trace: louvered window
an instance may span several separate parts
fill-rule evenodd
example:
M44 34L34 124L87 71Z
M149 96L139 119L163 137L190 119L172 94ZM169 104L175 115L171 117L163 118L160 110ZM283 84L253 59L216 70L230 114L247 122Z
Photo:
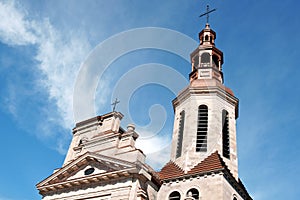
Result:
M184 125L185 115L185 111L182 111L180 114L179 126L179 130L177 143L176 158L180 157L182 152L182 143L183 139Z
M198 108L198 114L197 131L196 148L196 152L206 152L207 150L207 139L208 121L208 107L205 105L200 105Z
M230 159L230 147L229 130L229 115L227 111L225 110L223 110L222 113L222 138L223 152L223 156L229 159Z

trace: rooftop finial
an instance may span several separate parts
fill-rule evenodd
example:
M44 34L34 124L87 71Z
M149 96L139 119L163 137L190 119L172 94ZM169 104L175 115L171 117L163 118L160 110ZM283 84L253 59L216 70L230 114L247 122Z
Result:
M212 9L211 11L208 4L207 7L206 12L200 15L199 17L202 17L206 15L207 19L207 24L209 24L209 13L216 11L216 9Z
M113 112L114 112L117 104L121 102L119 101L118 100L116 97L115 101L110 105L113 105Z

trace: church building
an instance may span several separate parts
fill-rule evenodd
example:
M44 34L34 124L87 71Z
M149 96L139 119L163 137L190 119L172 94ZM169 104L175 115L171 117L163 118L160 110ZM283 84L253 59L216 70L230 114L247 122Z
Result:
M156 171L145 163L145 155L142 150L135 147L135 143L139 136L133 124L129 124L126 128L121 127L120 123L123 117L122 113L115 111L77 123L73 131L73 137L62 167L54 171L51 175L36 185L43 200L252 200L239 177L238 166L238 158L236 134L236 120L238 116L239 101L232 91L224 85L224 79L222 70L223 60L223 52L215 46L216 34L207 22L205 27L199 34L200 45L190 54L191 60L191 72L189 76L190 82L188 86L181 91L173 101L174 115L174 122L170 160L160 171Z

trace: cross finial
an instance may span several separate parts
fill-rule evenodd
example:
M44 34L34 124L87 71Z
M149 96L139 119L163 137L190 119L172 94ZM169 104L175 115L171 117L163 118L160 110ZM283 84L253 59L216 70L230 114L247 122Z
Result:
M209 22L209 13L216 11L216 9L212 9L211 11L208 4L207 7L206 12L200 15L199 17L202 17L206 15L207 21L207 25Z
M114 112L117 104L121 102L119 101L118 100L116 97L115 101L110 105L113 105L113 112Z

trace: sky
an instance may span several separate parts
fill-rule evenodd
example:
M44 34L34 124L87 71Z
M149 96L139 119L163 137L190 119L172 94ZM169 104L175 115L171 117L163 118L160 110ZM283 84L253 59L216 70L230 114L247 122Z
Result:
M171 102L179 91L187 84L188 75L191 69L188 56L198 45L198 33L205 26L205 18L197 17L205 11L207 3L218 10L209 16L211 28L217 32L216 46L224 53L223 69L226 86L232 89L239 100L239 117L237 121L237 133L239 168L239 175L250 194L255 200L278 199L298 199L300 192L297 186L300 175L300 138L299 134L300 88L299 82L300 68L299 54L300 50L300 2L295 0L278 1L264 0L254 2L249 0L239 1L175 0L94 0L79 1L71 0L34 1L26 0L0 0L0 112L1 136L0 155L2 159L0 167L0 200L28 200L41 199L34 185L50 175L54 169L61 167L72 136L72 129L78 121L97 115L104 114L111 111L111 103L116 97L121 101L116 108L125 115L121 125L125 128L128 123L135 123L140 134L140 141L137 145L147 154L149 163L158 170L167 161L173 123L173 110Z

